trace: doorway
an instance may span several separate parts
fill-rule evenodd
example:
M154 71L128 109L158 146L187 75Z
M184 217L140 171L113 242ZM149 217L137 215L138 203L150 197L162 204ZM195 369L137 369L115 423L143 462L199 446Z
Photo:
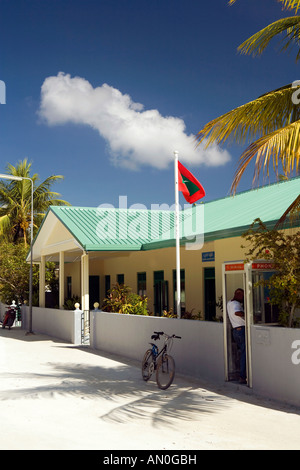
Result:
M204 312L206 321L213 321L216 316L216 300L215 277L215 267L210 267L208 268L204 268Z
M232 338L232 328L227 313L227 301L231 299L236 288L244 288L245 333L246 341L247 374L248 386L252 388L252 365L251 342L251 326L254 324L268 325L277 324L278 316L278 310L275 306L271 306L268 297L268 289L264 286L258 284L260 281L269 279L276 270L276 266L272 261L257 260L247 263L240 261L223 263L222 271L223 277L223 311L224 333L224 346L225 372L226 380L235 380L237 370L238 370L237 364L238 356L235 345Z
M223 315L224 337L225 380L230 381L238 381L240 376L240 352L233 338L233 330L227 312L227 302L233 298L235 290L240 288L244 290L245 331L246 355L247 385L252 388L251 348L250 327L252 320L251 309L249 308L250 304L249 288L247 291L246 286L249 286L249 274L246 265L242 262L235 262L231 263L223 263Z
M169 311L169 290L168 281L164 280L164 271L155 271L154 274L154 315L158 316L162 316L164 310Z
M96 302L100 303L100 276L95 275L91 275L90 277L89 275L89 309L92 310L93 308L94 303Z

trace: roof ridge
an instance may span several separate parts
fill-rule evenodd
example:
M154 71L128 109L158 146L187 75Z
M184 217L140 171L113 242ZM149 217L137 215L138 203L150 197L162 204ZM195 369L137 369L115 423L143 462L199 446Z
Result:
M300 181L300 175L291 178L287 180L276 181L267 185L262 186L254 188L247 189L235 194L236 195L229 195L211 200L212 201L208 201L204 204L209 204L218 201L236 197L240 196L246 193L249 193L253 191L257 191L266 190L270 188L272 186L290 183L294 180L299 179ZM300 194L300 190L299 188L299 192Z
M136 211L152 213L154 212L158 212L162 213L169 212L173 213L176 211L174 210L159 209L137 208L129 208L131 207L125 208L112 207L108 207L80 206L50 206L51 210L54 209L54 212L56 209L61 210L65 210L63 209L70 210L81 210L79 209L88 210L95 210L99 209L106 210L127 211L136 212ZM190 207L184 209L192 209L193 205L190 205Z
M276 181L267 185L262 186L254 188L254 187L247 189L233 195L229 195L222 197L217 198L206 202L202 201L199 203L205 205L210 204L215 202L232 198L238 197L250 192L254 191L258 191L267 190L271 187L278 185L282 185L290 183L298 179L300 180L300 175L291 178L287 180ZM125 208L114 207L84 206L51 206L51 209L66 210L71 210L88 209L92 210L101 209L105 210L106 209L110 209L121 211L136 211L159 212L168 212L168 210L164 209L133 208L129 207ZM193 206L192 204L188 209L192 208ZM200 204L196 204L197 207ZM169 212L175 212L173 210Z

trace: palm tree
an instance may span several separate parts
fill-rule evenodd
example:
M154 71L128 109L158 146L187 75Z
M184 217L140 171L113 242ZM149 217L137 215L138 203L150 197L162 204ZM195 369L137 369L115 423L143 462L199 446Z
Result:
M206 124L197 135L197 140L199 144L207 137L207 146L215 142L220 144L230 139L238 143L252 142L241 155L231 188L231 192L235 193L242 176L249 164L255 157L255 167L254 180L258 180L261 171L268 173L271 162L278 176L281 171L285 177L291 176L293 172L298 173L300 168L300 113L299 100L294 99L299 93L299 82L286 85L278 89L271 91L248 103L230 111ZM282 33L286 33L283 44L283 51L296 44L298 51L296 60L300 60L300 16L293 16L276 21L252 36L239 46L239 52L247 54L261 54L273 38ZM300 0L278 0L282 5L284 9L298 11L300 7ZM228 4L232 5L237 0L230 0Z
M290 221L293 222L299 216L300 212L300 193L297 197L290 205L282 215L278 221L277 222L274 228L277 229L281 228L289 215Z
M26 246L30 237L29 230L31 219L31 183L29 180L15 181L14 180L7 182L0 182L0 238L16 243L22 239ZM38 228L49 206L54 205L68 205L68 203L58 198L59 194L51 191L51 186L57 181L64 177L59 175L54 175L47 178L42 183L38 184L39 178L37 174L30 176L31 164L25 159L14 166L8 163L7 170L8 175L31 178L33 182L33 197L34 231Z

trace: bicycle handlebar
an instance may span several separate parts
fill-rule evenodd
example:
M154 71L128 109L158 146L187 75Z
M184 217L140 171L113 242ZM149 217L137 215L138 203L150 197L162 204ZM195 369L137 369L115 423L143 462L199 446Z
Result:
M161 335L164 335L168 337L169 338L174 338L181 339L181 336L177 336L174 334L170 336L163 332L158 332L154 331L154 335L151 336L151 340L152 339L156 340L160 338Z

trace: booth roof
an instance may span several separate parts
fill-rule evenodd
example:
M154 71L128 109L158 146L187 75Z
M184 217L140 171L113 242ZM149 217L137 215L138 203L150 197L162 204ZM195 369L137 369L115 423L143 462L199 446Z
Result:
M174 220L175 222L174 212L170 211L145 210L59 206L51 206L49 210L56 216L78 242L85 251L138 250L148 250L165 247L175 246ZM272 184L256 189L249 190L238 194L198 205L180 212L181 227L185 224L185 228L181 234L181 244L185 243L188 237L195 235L195 226L203 227L204 241L210 241L218 239L239 236L246 231L256 218L260 218L267 227L271 228L300 193L300 176L287 181ZM43 223L35 239L39 238ZM299 218L296 225L299 226Z

